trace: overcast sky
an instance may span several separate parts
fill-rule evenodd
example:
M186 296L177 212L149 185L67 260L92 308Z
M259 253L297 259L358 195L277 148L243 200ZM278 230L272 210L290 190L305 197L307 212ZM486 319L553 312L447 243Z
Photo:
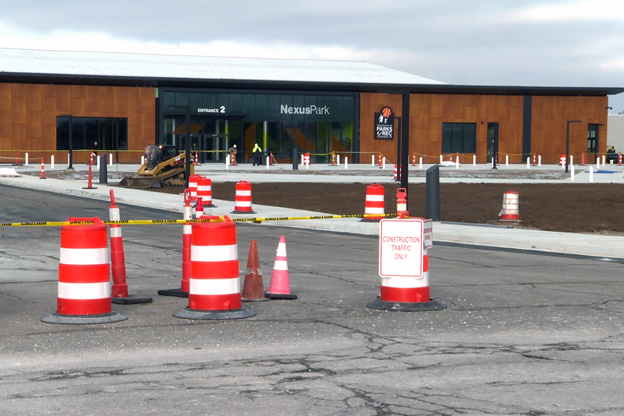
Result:
M607 87L624 87L624 0L563 1L485 0L211 0L0 0L0 47L65 50L81 50L250 57L299 58L367 61L451 84ZM614 113L624 111L624 94L609 99Z

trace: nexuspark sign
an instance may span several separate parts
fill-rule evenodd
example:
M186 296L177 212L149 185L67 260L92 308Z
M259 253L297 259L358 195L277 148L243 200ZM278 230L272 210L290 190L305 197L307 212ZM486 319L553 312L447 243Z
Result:
M309 115L313 114L320 115L330 115L329 107L327 106L320 107L315 105L311 105L306 107L298 106L291 106L283 103L280 107L280 114L290 114Z

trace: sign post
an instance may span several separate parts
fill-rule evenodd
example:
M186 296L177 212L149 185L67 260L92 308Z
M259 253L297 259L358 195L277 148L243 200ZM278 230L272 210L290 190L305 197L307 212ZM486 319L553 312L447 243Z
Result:
M406 219L384 219L380 220L379 237L379 275L381 279L380 296L367 306L374 309L401 311L428 311L445 309L446 305L430 297L429 278L429 265L427 249L432 247L432 222L421 218L410 218Z

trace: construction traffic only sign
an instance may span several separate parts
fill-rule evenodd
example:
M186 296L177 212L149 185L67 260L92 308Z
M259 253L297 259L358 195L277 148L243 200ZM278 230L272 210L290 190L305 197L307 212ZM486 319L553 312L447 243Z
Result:
M379 273L380 277L404 277L419 278L423 276L423 233L425 220L418 218L412 218L408 219L382 219L380 223L379 246Z

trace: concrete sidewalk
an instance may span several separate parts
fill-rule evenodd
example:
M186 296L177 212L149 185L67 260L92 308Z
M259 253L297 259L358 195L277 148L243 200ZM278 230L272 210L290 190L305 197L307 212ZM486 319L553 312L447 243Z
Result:
M434 242L447 242L487 246L614 258L624 258L624 237L587 234L565 233L515 229L509 227L435 222L434 227ZM83 189L88 186L86 180L64 180L50 179L42 180L35 176L23 175L19 177L0 177L0 184L81 197L110 201L109 191L113 189L118 203L183 213L183 196L123 188L98 183L94 174L93 189ZM329 169L316 169L318 174L276 173L255 173L239 170L218 165L202 165L196 170L201 174L209 173L213 181L222 182L244 180L251 182L300 182L304 181L325 182L374 182L393 183L391 176L384 182L385 177L366 175L337 175ZM351 219L263 221L261 226L283 226L371 235L378 235L378 224ZM205 212L211 215L227 215L233 218L258 217L295 217L329 215L324 213L252 204L256 215L232 214L235 202L213 199L216 208L207 208ZM608 174L615 184L624 182L624 170L612 168L615 173ZM116 168L120 172L135 172L139 165L121 165ZM552 182L562 184L563 180L523 180L536 183ZM33 168L21 167L15 170L19 173ZM478 178L477 182L490 182L493 180ZM360 172L377 172L372 169L361 169ZM465 178L455 178L459 182L470 182ZM410 182L419 180L410 177ZM13 222L20 222L19 217Z

